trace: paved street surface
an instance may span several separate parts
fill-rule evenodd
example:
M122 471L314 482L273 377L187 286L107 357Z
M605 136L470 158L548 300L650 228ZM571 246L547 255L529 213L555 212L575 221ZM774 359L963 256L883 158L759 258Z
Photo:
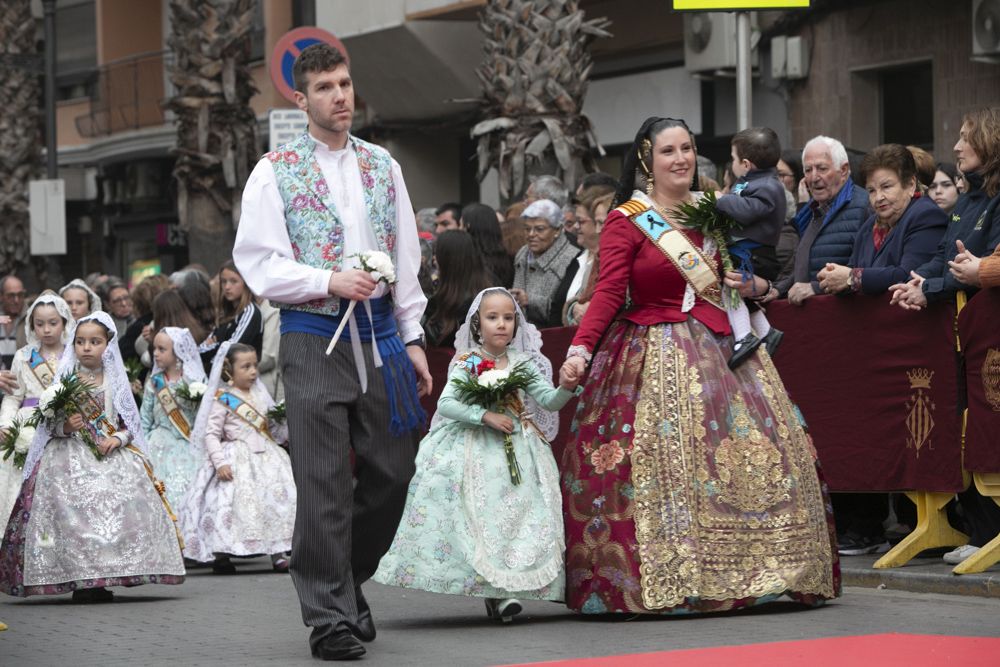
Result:
M364 589L374 611L379 635L362 663L366 665L491 665L729 645L891 632L1000 637L1000 599L855 588L845 589L844 597L822 609L806 610L790 603L777 603L757 610L714 616L614 620L582 618L553 603L527 602L525 612L512 626L501 627L486 619L481 600L408 591L371 584ZM0 599L0 619L12 627L0 635L0 665L7 667L26 665L82 666L87 665L318 665L310 656L294 590L288 575L272 574L268 560L243 561L236 576L215 576L204 570L193 571L184 585L115 589L116 599L112 604L84 606L70 604L69 595L57 598ZM864 665L863 656L853 656L843 664Z

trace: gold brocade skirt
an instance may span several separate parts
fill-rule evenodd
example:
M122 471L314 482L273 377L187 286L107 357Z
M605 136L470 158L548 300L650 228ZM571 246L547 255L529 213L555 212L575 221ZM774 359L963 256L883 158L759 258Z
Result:
M577 412L578 439L564 451L562 483L567 544L567 605L585 613L685 613L727 610L756 604L787 595L808 605L839 595L839 566L829 498L809 436L772 363L764 349L734 372L727 367L731 339L718 337L695 319L686 322L645 327L621 320L613 324L598 350Z

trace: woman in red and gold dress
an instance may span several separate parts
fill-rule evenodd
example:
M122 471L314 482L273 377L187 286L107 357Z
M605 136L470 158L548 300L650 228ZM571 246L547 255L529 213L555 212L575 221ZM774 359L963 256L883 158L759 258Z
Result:
M601 267L595 294L569 351L568 361L581 376L590 361L590 369L577 416L577 440L565 450L562 469L567 552L566 603L582 613L683 613L721 611L760 604L785 595L811 606L840 595L840 577L829 497L819 473L814 448L770 358L762 349L734 372L727 368L730 329L720 296L720 255L712 239L675 221L672 209L699 196L690 189L696 170L695 140L682 120L651 118L642 125L626 161L613 212L608 215L600 243Z

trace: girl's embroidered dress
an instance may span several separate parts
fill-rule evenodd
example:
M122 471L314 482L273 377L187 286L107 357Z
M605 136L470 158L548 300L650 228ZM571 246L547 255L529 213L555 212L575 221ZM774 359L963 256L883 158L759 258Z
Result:
M457 354L429 434L421 442L402 520L389 552L383 557L373 579L382 584L476 597L562 600L564 595L564 542L558 472L550 447L530 421L514 419L513 443L522 478L520 485L512 484L503 444L503 434L482 424L483 408L463 404L450 380L475 373L482 358L476 351ZM508 348L509 369L527 362L535 377L525 391L543 411L558 411L574 394L556 387L537 368L535 356ZM455 340L468 339L468 320ZM526 329L526 323L518 310L519 326ZM479 297L469 313L478 312Z
M124 367L121 362L112 318L102 312L82 318L81 322L96 319L113 333L104 356L105 383L91 391L92 403L124 444L99 460L78 435L62 436L62 422L49 429L40 426L25 466L26 477L5 532L0 550L0 591L17 596L61 594L84 588L133 586L145 583L178 584L183 582L185 572L175 526L147 468L141 446L144 444ZM77 369L71 341L60 363L58 376L67 375ZM100 430L93 425L102 419L86 419L85 427L97 441L112 430L104 424ZM133 403L127 415L121 409L126 398Z
M562 467L567 549L567 606L583 613L683 613L721 611L755 605L786 595L805 604L816 604L840 594L840 574L829 498L809 436L769 356L762 350L733 372L728 369L729 329L725 313L694 291L677 268L630 218L656 216L646 196L636 191L634 198L608 216L601 238L601 274L593 300L573 343L593 353L593 361L576 416L577 439L564 450ZM720 260L715 245L696 230L683 230L684 237L716 267ZM622 313L627 293L631 302Z
M168 499L172 507L179 511L186 493L203 462L203 455L199 448L193 447L190 441L198 406L178 397L175 392L180 384L205 383L206 379L196 344L187 329L168 327L163 329L173 342L175 356L182 361L183 375L179 380L170 381L162 370L155 367L146 382L141 409L141 422L148 446L147 452L159 479L164 482Z
M296 492L289 455L275 442L287 440L287 428L266 419L266 413L274 404L259 380L251 390L251 400L247 402L225 385L217 392L218 377L213 366L213 378L201 409L206 412L203 442L205 457L184 501L180 517L186 557L203 562L212 561L217 553L239 556L282 553L290 550L295 516ZM217 467L226 464L232 466L233 480L221 481L216 474ZM229 344L224 343L217 354L215 366L220 366ZM199 425L195 430L196 443L203 427Z
M38 297L28 310L25 320L25 327L27 344L16 352L11 365L11 370L18 383L18 388L13 392L4 396L0 408L0 428L9 428L16 421L23 423L32 416L40 395L55 379L59 361L58 354L48 359L41 354L41 346L32 326L32 319L35 308L41 305L52 305L64 320L63 345L69 340L74 324L68 306L62 298L50 293ZM0 519L5 525L20 491L23 480L23 472L14 465L12 457L5 461L0 460Z

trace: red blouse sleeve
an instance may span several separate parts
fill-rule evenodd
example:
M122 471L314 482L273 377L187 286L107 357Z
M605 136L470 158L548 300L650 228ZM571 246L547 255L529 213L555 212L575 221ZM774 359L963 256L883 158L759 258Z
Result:
M601 337L625 302L632 268L637 253L644 238L627 217L619 211L614 210L608 215L600 235L599 272L594 295L574 337L573 345L581 345L592 353Z

